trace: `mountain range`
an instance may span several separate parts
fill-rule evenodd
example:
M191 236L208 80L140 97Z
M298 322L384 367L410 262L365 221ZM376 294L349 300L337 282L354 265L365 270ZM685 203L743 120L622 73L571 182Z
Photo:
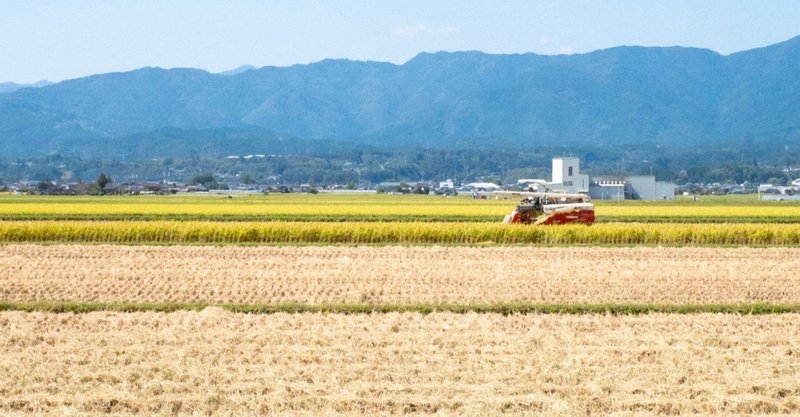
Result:
M476 51L422 53L402 65L344 60L326 60L306 65L255 68L246 66L219 75L196 69L143 68L128 72L100 74L34 88L20 88L0 93L0 155L26 157L54 153L109 158L175 156L191 156L211 149L219 153L276 153L275 149L291 152L297 148L348 146L461 148L498 146L523 149L559 145L612 147L633 144L692 149L699 146L710 149L728 144L769 139L781 144L800 144L800 36L778 44L727 55L697 48L622 46L584 54L547 56L534 54L493 55Z
M12 82L0 82L0 93L4 93L11 92L24 88L32 87L35 88L46 86L52 84L52 82L45 80L41 80L37 82L30 84L20 84Z

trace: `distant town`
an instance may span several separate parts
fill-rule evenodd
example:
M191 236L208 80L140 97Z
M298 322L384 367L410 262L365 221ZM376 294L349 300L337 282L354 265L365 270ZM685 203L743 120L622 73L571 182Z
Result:
M677 195L693 196L739 194L758 194L762 200L791 200L800 199L800 177L787 184L753 183L747 181L740 183L688 183L677 185L671 182L657 180L655 175L628 175L622 174L591 176L580 172L580 159L575 157L552 158L552 168L550 179L530 179L520 178L513 182L503 182L496 179L479 178L474 181L458 181L451 179L440 181L425 180L419 181L394 181L390 180L373 183L366 181L321 184L309 183L282 183L279 176L268 176L265 181L259 181L252 174L225 174L201 173L193 176L189 181L155 180L117 180L101 172L95 181L72 181L68 178L18 181L0 184L0 192L15 194L48 195L165 195L189 193L201 193L233 196L240 195L279 193L377 193L439 195L443 196L468 195L474 198L485 198L495 191L562 191L587 194L594 199L609 200L674 200ZM242 157L232 156L227 159L244 158L264 158L263 154ZM800 174L800 169L786 169L787 174Z

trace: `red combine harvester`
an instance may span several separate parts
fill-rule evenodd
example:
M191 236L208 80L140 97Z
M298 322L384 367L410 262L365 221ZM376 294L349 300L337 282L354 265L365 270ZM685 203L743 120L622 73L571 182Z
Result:
M591 203L591 199L588 195L553 192L517 192L501 191L494 194L509 196L523 196L522 201L511 214L505 216L504 223L514 223L543 225L577 223L589 225L595 221L594 205Z

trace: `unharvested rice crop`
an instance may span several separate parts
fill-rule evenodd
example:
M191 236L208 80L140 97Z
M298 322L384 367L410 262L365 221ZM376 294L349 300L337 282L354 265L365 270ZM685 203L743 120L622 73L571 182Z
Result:
M428 196L348 195L293 195L282 195L239 197L231 199L220 196L195 197L191 196L170 197L164 196L92 197L0 196L0 220L168 220L245 220L339 221L345 219L352 221L465 221L498 222L516 206L517 200L475 200L467 198L444 198ZM761 203L749 200L743 203L735 201L721 202L643 202L639 201L617 202L595 201L598 222L620 221L709 222L794 222L800 220L800 204L784 202Z
M618 223L545 227L487 223L419 223L411 222L389 223L347 222L339 223L317 222L231 222L126 221L95 222L83 221L0 221L0 242L69 242L120 243L162 243L175 244L200 243L316 244L533 244L556 245L592 244L597 245L612 244L631 245L638 244L661 245L751 245L800 246L800 224L682 224L660 223Z
M600 415L797 415L800 411L800 331L798 315L737 316L724 314L619 316L601 315L516 315L435 313L428 315L401 313L366 315L316 314L245 315L210 309L201 312L68 314L0 312L0 413L7 416L32 415L231 415L364 416L387 415L516 415L577 416Z
M751 206L725 206L659 205L655 203L651 205L625 205L599 206L596 211L598 217L608 217L612 218L619 217L644 218L650 217L671 218L687 218L698 217L711 219L716 218L723 220L727 218L755 218L759 217L773 219L800 217L800 203L792 206L771 206L767 205Z
M274 204L267 200L260 204L227 203L223 201L214 201L197 204L109 204L46 204L28 203L0 205L0 215L82 215L102 217L108 215L146 216L171 215L196 216L262 216L266 218L273 216L279 217L284 215L303 216L362 216L369 215L392 216L404 216L415 215L459 217L464 216L492 215L502 217L505 211L513 210L513 204L509 207L490 205L445 203L441 200L436 200L423 204L406 203L386 204L369 204L359 203L337 204L326 201L289 204Z
M390 196L373 194L352 196L322 195L278 195L266 197L249 197L230 199L219 196L195 197L186 196L176 197L149 196L135 197L33 197L25 196L0 198L0 218L8 219L19 218L85 218L106 219L118 217L134 219L199 217L211 219L220 218L256 218L260 220L279 219L287 217L300 220L306 218L313 219L318 217L359 219L364 217L385 219L424 218L459 218L486 217L500 219L514 207L514 203L460 198L441 198L425 196Z
M763 303L800 304L800 248L634 248L570 247L548 248L516 247L248 247L65 245L0 245L0 301L20 303L46 301L71 302L261 304L301 303L306 304L490 304L514 303L573 304L579 303L682 304Z

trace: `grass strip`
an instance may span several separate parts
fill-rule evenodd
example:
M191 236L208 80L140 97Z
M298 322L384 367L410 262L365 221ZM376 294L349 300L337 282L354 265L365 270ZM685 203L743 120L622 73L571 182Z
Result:
M271 304L224 304L202 303L144 303L54 302L44 301L30 303L0 302L0 311L44 312L61 313L85 313L102 311L123 312L154 312L199 311L209 307L218 307L232 312L249 314L304 313L364 314L377 313L415 313L428 314L436 312L446 312L462 314L473 313L487 313L507 315L516 314L592 314L637 315L656 313L683 314L716 313L751 315L800 313L800 304L776 304L764 303L742 304L543 304L521 303L486 304L309 304L293 303Z

